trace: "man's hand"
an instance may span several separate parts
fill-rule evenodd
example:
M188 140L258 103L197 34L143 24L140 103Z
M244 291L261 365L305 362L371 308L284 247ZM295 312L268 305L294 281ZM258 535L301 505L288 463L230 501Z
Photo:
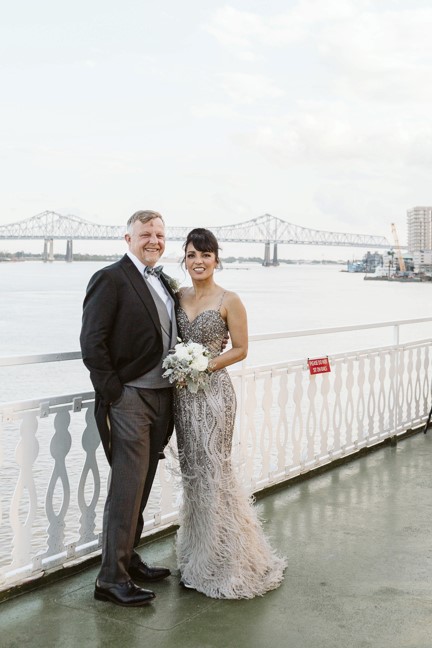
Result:
M224 337L222 341L221 348L221 352L223 352L226 348L227 345L229 341L229 333L227 332Z

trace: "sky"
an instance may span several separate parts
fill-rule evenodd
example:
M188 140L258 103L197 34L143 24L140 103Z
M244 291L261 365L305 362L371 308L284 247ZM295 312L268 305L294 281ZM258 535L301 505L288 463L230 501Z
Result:
M49 209L99 223L122 224L137 208L161 211L168 225L210 226L244 222L267 213L289 222L316 229L385 236L391 240L390 223L396 223L402 244L406 239L406 211L415 205L432 205L432 37L432 6L429 0L243 0L219 1L75 0L67 3L50 0L3 2L0 11L0 179L0 224L14 223Z

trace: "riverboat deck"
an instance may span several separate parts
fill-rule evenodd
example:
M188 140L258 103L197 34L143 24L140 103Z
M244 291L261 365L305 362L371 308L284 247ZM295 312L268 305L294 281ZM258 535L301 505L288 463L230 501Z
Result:
M171 566L174 573L170 578L153 586L158 598L148 607L129 609L93 600L93 589L98 565L3 602L0 606L0 645L4 648L27 646L34 648L93 648L104 646L200 648L268 648L283 646L294 648L429 648L432 644L432 542L431 523L432 501L432 433L431 429L427 435L419 434L400 440L396 446L383 445L374 451L315 476L272 491L260 498L257 507L275 547L288 557L289 563L282 586L259 599L236 601L209 599L199 593L181 588L175 566L174 535L169 535L150 542L139 550L149 563Z

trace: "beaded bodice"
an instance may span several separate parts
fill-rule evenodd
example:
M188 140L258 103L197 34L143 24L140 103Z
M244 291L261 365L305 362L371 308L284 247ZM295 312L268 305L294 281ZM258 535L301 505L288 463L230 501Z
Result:
M180 305L177 312L177 321L179 334L183 342L191 341L202 344L209 350L211 357L215 357L220 354L222 342L227 332L227 326L219 311L215 309L209 309L199 313L191 322L184 310Z

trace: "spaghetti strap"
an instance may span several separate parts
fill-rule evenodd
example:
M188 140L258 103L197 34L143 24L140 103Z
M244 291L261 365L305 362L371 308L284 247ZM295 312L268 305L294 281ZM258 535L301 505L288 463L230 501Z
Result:
M223 300L226 294L226 291L224 291L221 297L217 310L219 312L222 305Z

